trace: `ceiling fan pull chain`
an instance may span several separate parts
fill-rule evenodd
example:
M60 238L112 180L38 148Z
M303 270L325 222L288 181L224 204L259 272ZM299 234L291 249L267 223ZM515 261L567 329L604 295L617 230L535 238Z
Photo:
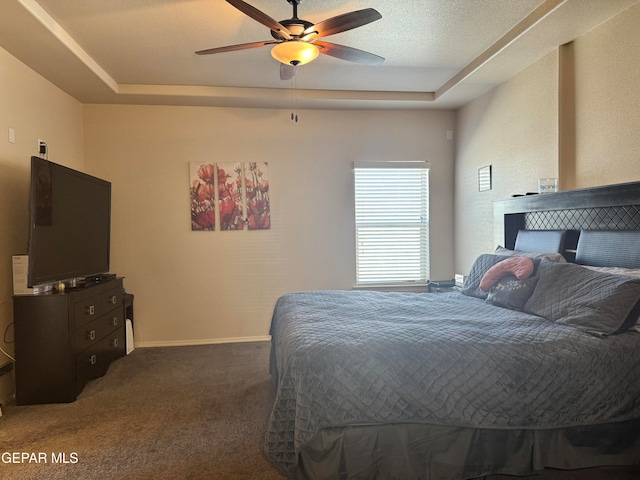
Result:
M297 79L294 75L294 94L295 114L295 122L298 123L298 112L297 114L298 109L298 105L297 86Z
M290 89L291 95L290 101L291 99L291 111L292 109L291 116L291 121L294 121L294 111L295 107L294 98L294 78L296 77L292 77L291 80L291 85Z
M297 86L296 77L295 75L291 78L292 106L291 120L295 122L296 123L298 122L297 105L297 92L296 90Z

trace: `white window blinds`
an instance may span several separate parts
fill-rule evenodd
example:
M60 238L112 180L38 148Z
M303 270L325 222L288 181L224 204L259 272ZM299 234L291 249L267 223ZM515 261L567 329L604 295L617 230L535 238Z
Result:
M358 285L426 283L429 277L429 242L428 199L429 171L427 162L399 162L359 163L354 165L355 177L356 266L356 280Z

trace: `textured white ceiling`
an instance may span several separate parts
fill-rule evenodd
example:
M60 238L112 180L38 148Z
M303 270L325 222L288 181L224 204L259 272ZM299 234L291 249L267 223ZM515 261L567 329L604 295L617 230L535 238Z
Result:
M279 63L271 57L269 47L205 56L194 55L195 50L272 39L269 30L222 0L5 0L0 21L0 45L82 102L153 103L272 107L289 104L291 82L279 80ZM325 40L368 51L386 59L382 66L372 67L350 63L324 55L297 70L296 84L300 108L455 108L505 80L561 44L578 37L639 0L358 0L301 0L297 16L313 23L344 13L370 7L380 11L382 19L359 28L331 36ZM460 82L436 100L432 94L536 10L546 7L551 11ZM292 6L285 0L247 0L252 5L278 21L292 17Z

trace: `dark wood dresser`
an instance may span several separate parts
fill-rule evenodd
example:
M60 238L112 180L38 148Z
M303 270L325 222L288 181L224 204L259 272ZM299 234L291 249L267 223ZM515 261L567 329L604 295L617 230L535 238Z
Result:
M122 278L117 278L60 293L49 293L34 295L18 295L13 297L14 302L16 403L20 405L46 403L73 402L88 381L105 374L111 362L125 354L125 326Z

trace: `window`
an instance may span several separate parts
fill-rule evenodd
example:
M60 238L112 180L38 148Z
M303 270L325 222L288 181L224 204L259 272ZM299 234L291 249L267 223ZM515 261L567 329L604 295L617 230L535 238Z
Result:
M356 162L355 167L356 281L357 285L404 284L427 283L429 276L429 251L428 204L429 166L428 162L378 162L364 163Z

